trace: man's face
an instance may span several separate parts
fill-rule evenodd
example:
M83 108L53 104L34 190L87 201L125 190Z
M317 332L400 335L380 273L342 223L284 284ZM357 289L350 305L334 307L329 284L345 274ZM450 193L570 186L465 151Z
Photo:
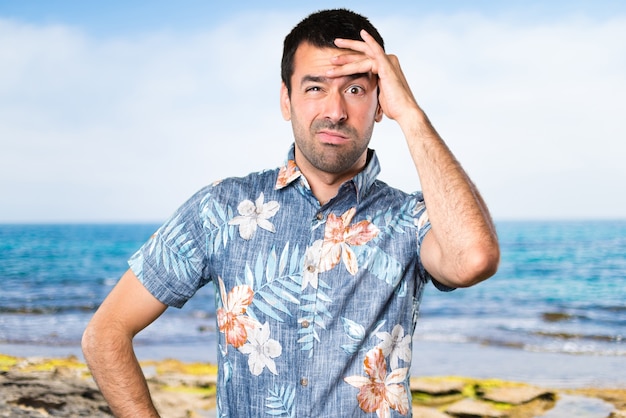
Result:
M327 70L332 68L331 57L350 52L334 48L319 48L303 42L298 48L294 58L294 72L291 78L292 87L290 96L284 83L281 90L281 108L284 118L291 121L296 145L296 163L306 173L307 169L325 173L340 174L352 173L360 170L365 162L367 148L372 134L374 122L382 120L382 111L378 105L377 88L377 78L370 73L334 78L329 78L325 75Z

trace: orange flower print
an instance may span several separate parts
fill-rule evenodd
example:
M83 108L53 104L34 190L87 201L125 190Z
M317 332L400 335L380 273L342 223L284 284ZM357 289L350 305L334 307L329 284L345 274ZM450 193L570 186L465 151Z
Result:
M336 266L342 258L349 273L355 275L358 270L358 265L354 251L349 247L352 245L363 245L378 235L379 230L375 225L365 219L351 226L350 223L356 212L356 208L351 208L340 217L330 213L327 219L325 228L324 241L322 245L319 271L322 272L330 270Z
M252 303L254 293L250 286L244 285L235 286L226 296L225 286L221 278L218 278L222 302L223 306L217 310L217 315L219 330L225 334L227 345L230 344L237 348L243 346L248 338L248 332L260 326L259 322L245 314L248 306Z
M403 415L407 414L409 410L409 399L404 383L408 372L408 368L401 368L393 370L387 375L387 367L381 347L376 347L367 353L364 362L365 371L369 377L361 376L352 376L344 378L345 382L355 387L360 389L357 398L360 408L367 413L371 413L375 412L379 418L389 418L392 409Z
M301 172L297 168L296 164L294 160L289 160L285 166L281 167L280 172L279 170L277 181L275 187L276 190L283 188L289 184L301 175Z

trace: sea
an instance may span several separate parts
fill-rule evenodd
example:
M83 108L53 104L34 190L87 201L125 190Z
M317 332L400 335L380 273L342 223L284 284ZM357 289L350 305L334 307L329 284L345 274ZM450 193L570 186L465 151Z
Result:
M502 378L569 387L590 385L626 388L626 220L607 221L506 221L496 222L502 253L501 266L494 277L474 287L442 293L430 284L425 291L413 344L412 375L459 375ZM0 353L21 356L45 356L80 355L80 339L85 326L99 305L128 267L127 260L159 226L152 224L0 224ZM135 338L139 359L177 358L186 361L215 362L217 357L215 305L213 286L206 286L181 309L171 308Z

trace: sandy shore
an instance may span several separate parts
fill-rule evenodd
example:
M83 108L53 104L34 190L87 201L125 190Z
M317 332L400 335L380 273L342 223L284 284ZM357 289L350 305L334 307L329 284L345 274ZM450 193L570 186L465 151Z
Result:
M596 388L554 389L514 381L443 376L412 378L411 387L415 416L429 418L458 417L498 417L521 418L531 417L562 418L587 418L626 417L626 388ZM42 417L46 416L69 417L78 416L111 417L106 403L98 391L84 363L74 356L63 358L19 357L0 355L0 417ZM143 361L142 366L149 383L154 400L163 417L215 417L215 386L216 366L206 363L188 363L175 360Z

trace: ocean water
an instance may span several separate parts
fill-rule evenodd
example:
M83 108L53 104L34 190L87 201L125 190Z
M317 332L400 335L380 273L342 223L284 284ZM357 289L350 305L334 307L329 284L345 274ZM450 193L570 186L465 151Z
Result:
M626 356L626 221L597 222L504 222L497 224L502 254L502 261L498 272L493 278L472 288L457 290L449 294L442 294L429 287L425 294L422 307L422 320L418 327L418 339L429 340L471 342L542 352Z
M463 347L503 348L521 353L545 353L569 355L578 361L582 358L605 358L613 364L626 365L626 221L556 222L499 222L497 226L502 248L502 263L496 276L474 287L443 293L428 285L421 306L421 316L415 335L415 347L450 345L463 352ZM73 225L0 225L0 350L43 354L76 350L84 328L92 314L127 267L126 261L156 229L159 225ZM216 328L213 288L207 285L182 309L168 309L162 317L136 338L138 350L153 358L164 347L171 347L178 355L188 359L214 361Z

